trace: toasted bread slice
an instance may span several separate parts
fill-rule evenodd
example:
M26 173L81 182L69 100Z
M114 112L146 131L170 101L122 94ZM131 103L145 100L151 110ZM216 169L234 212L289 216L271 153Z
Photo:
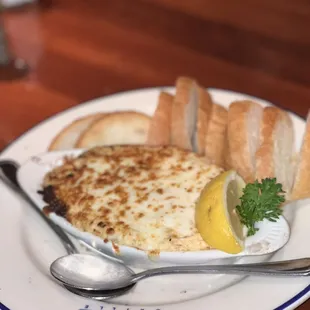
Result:
M48 149L49 151L64 150L72 149L74 148L77 141L82 133L87 129L89 125L104 115L103 113L98 113L96 114L88 115L82 118L80 118L74 121L67 126L59 132L55 138L52 141Z
M284 191L289 194L292 188L293 180L293 167L292 162L294 146L294 133L292 120L287 112L275 107L267 107L264 108L260 131L260 145L256 153L256 177L259 181L265 178L276 178L278 183L281 183Z
M260 130L260 125L263 112L263 108L257 103L246 100L244 101L236 101L231 104L228 111L228 117L227 136L229 145L230 157L229 161L234 169L243 177L246 182L253 182L255 178L255 155L259 146Z
M222 167L226 166L225 165L225 155L226 143L227 139L226 137L227 131L227 127L228 113L227 109L222 106L217 104L213 104L210 119L208 124L208 128L205 143L205 155L212 163Z
M174 96L169 94L165 92L161 92L159 96L158 103L156 110L151 121L146 144L151 145L157 146L164 145L170 145L171 125L172 106L173 104Z
M299 154L296 169L296 173L293 188L291 194L290 199L294 200L301 199L310 198L310 109L307 118L306 129L304 134L302 146Z
M171 144L178 147L189 150L193 150L193 142L197 120L198 104L197 87L197 83L193 79L186 77L179 77L176 82L176 93L173 104L172 108L171 131Z
M224 151L224 168L227 170L233 169L233 167L230 152L228 139L227 132L227 126L226 129L226 133Z
M196 126L193 143L193 147L194 151L201 155L205 154L205 148L208 126L209 120L211 116L212 104L212 99L209 93L205 89L200 86L198 86L198 92L197 90L198 98L198 104L197 119Z
M96 121L83 133L77 142L76 146L80 148L88 148L96 146L109 145L122 145L126 144L130 145L135 144L145 144L150 124L150 117L144 114L132 111L128 111L124 112L116 112L105 116Z

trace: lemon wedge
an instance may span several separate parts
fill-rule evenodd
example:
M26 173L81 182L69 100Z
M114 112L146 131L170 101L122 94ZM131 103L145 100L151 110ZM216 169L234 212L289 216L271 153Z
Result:
M238 175L236 171L231 170L223 173L218 176L205 186L196 204L195 216L196 226L204 241L213 248L232 254L236 254L242 252L244 248L245 232L236 209L236 207L240 202L240 197L243 195L242 190L245 186L244 180Z

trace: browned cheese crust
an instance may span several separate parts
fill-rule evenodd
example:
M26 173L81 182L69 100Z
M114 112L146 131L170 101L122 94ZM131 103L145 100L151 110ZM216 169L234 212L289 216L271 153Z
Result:
M75 159L67 159L62 166L56 168L46 175L43 185L45 192L50 198L49 207L44 209L47 213L56 211L79 229L96 235L107 241L112 241L118 244L131 246L147 251L185 251L204 250L209 248L196 229L194 219L195 203L206 183L223 171L216 166L207 164L204 158L194 153L173 147L121 146L97 147L90 150Z

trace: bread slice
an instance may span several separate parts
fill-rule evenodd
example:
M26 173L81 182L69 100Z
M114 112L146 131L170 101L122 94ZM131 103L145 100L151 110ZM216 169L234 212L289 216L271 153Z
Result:
M158 103L156 110L150 123L150 127L148 133L147 140L146 144L151 145L157 146L164 145L170 145L171 125L172 106L173 104L174 96L169 94L165 92L161 92L159 96Z
M263 110L263 108L256 102L246 100L244 101L238 101L231 103L228 112L228 116L227 137L229 145L230 155L230 162L233 168L243 177L246 182L253 182L255 178L255 155L259 146L260 130L260 126Z
M265 178L276 178L278 183L281 183L284 191L289 194L292 188L294 172L294 168L292 164L293 153L295 141L294 140L294 133L292 120L287 112L275 107L266 107L263 112L263 116L261 124L260 135L260 146L256 153L256 177L259 181Z
M212 163L217 165L221 167L225 167L225 150L227 146L226 144L227 140L226 133L227 135L227 128L228 112L226 108L222 106L217 104L213 104L209 121L207 131L205 142L205 155Z
M307 118L306 129L304 134L302 146L299 154L296 169L296 173L293 188L291 194L290 199L294 200L301 199L310 198L310 109Z
M197 120L198 104L197 84L195 80L187 77L179 77L176 82L176 93L173 104L172 108L171 131L171 144L178 147L189 150L193 150L193 142Z
M227 134L227 127L226 130L226 136L224 150L224 168L227 170L233 169L233 167L231 157L229 146Z
M122 145L126 144L130 145L135 144L145 144L150 124L150 117L144 114L132 111L128 111L124 112L116 112L105 116L96 121L83 133L77 142L76 146L80 148L88 148L96 146L109 145Z
M205 89L198 85L198 92L197 90L198 100L198 104L197 119L195 131L194 135L193 146L194 151L201 155L205 154L205 148L208 126L209 120L211 116L211 112L213 104L212 103L212 99L209 93Z
M89 125L104 115L103 113L95 113L97 114L88 115L82 118L80 118L74 121L60 131L52 141L48 149L49 151L64 150L73 149L80 135L87 129Z

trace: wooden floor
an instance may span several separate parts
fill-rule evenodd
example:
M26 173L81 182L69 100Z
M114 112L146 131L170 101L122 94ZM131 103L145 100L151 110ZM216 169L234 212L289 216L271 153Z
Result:
M4 23L12 51L19 57L24 58L30 66L31 71L25 78L17 81L0 81L0 150L30 127L55 113L90 99L125 90L162 85L172 85L178 75L188 75L194 77L204 86L233 90L246 93L266 99L284 108L290 109L304 118L310 106L310 0L304 0L190 0L49 0L38 5L4 13ZM310 301L298 309L310 309Z

